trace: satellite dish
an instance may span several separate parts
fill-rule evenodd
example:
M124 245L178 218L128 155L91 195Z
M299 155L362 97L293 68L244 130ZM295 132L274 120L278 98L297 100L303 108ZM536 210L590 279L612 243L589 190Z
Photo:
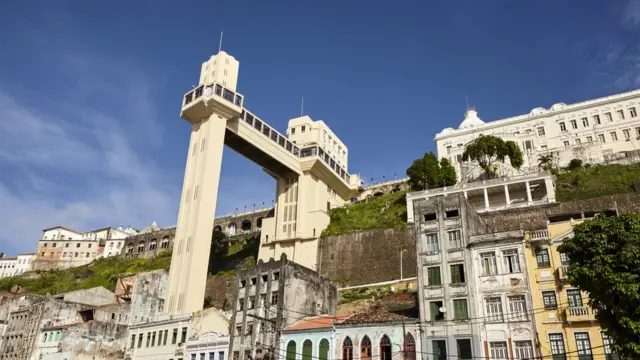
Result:
M446 308L444 307L440 307L439 310L439 312L444 313L446 313Z

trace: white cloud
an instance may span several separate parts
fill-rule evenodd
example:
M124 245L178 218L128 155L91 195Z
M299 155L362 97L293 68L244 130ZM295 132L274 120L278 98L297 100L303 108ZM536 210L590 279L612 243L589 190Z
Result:
M640 0L630 0L624 10L622 18L623 18L623 24L628 27L632 28L638 26L640 23Z
M81 66L75 66L70 73L70 87L76 96L57 94L34 101L27 96L16 95L0 85L0 198L0 244L3 251L10 253L33 251L44 227L60 225L86 230L98 227L123 225L144 226L156 219L161 225L173 224L176 218L181 176L172 177L157 167L153 155L162 143L162 128L156 119L155 108L143 73L119 65L116 72L113 67L102 66L102 74L94 74L90 81L105 85L98 90L88 89L86 73ZM91 102L82 100L95 96L97 91L107 103L98 108ZM143 143L137 139L140 134L145 134Z

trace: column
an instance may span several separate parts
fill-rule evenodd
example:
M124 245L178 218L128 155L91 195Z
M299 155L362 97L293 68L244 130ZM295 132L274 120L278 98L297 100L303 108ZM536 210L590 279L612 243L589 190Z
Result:
M510 197L509 193L508 186L506 183L504 186L505 199L507 207L510 203Z
M406 204L407 202L407 222L409 223L413 223L414 221L414 216L413 201L408 199L407 198Z
M483 189L484 195L485 209L488 209L490 205L488 195L487 188L485 188Z
M528 204L531 204L532 202L531 192L530 185L529 181L526 181L526 191Z
M464 191L463 192L465 199L468 199L468 194L466 190Z
M547 195L547 201L550 202L556 202L555 189L553 185L553 181L551 177L547 177L549 178L545 178L545 184Z

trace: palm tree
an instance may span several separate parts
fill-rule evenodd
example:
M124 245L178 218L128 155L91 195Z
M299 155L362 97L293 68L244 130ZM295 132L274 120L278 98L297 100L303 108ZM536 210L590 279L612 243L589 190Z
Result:
M553 164L553 157L550 153L546 155L541 155L538 159L538 167L543 169L544 170L550 170Z

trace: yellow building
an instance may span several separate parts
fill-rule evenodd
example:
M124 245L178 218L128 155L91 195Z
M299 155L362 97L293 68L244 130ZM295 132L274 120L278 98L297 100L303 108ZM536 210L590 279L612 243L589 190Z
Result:
M549 223L547 230L534 231L528 234L525 255L529 275L534 316L537 334L537 340L540 353L545 359L613 360L618 358L611 352L610 341L595 321L593 310L587 306L589 296L567 282L567 272L568 258L557 250L563 239L573 234L573 226L583 220L574 221L570 215ZM576 214L575 218L582 219L581 214Z

